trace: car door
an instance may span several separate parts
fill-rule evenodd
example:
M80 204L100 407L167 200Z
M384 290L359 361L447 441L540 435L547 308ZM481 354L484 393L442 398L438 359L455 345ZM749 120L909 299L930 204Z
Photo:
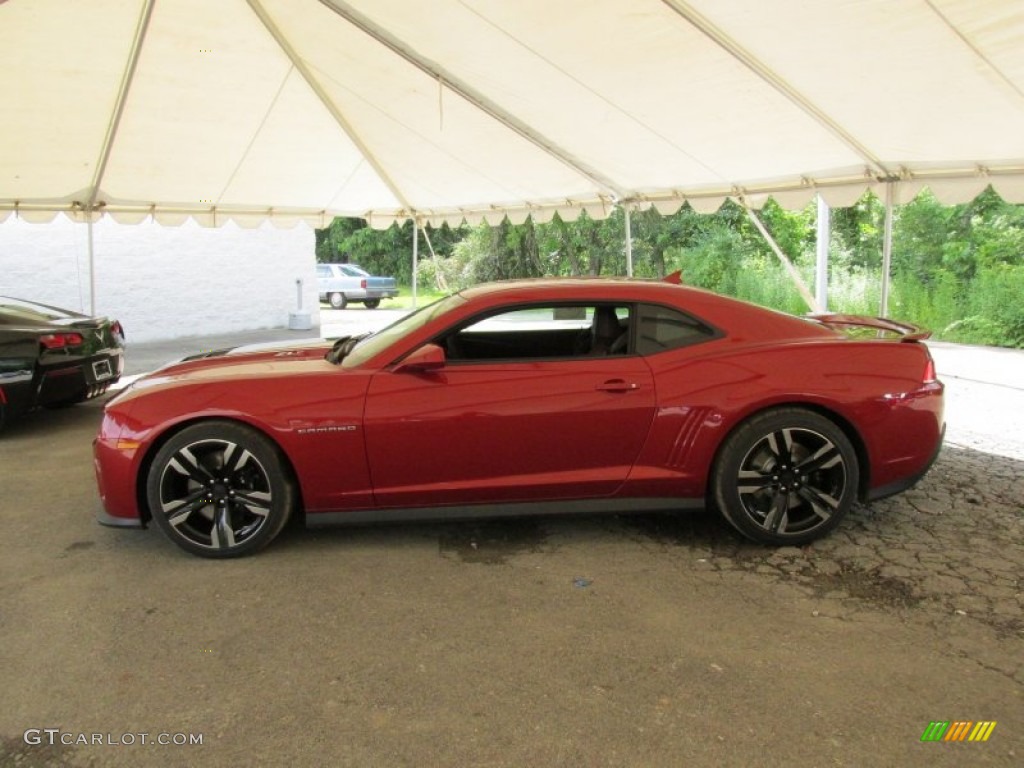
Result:
M511 333L505 346L500 331L486 338L507 350L495 359L455 358L437 370L416 372L393 367L375 374L370 384L363 423L377 506L407 507L424 505L517 502L610 496L622 485L641 450L653 418L655 395L652 373L642 358L628 354L589 356L585 351L564 346L587 331L585 327L573 328L570 320L568 327L537 336L536 347L524 346Z

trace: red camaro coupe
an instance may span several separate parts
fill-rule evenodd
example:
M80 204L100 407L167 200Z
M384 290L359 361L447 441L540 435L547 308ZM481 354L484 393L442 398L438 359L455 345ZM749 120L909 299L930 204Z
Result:
M474 287L427 306L373 335L290 347L224 350L185 359L140 379L108 403L94 450L104 524L139 527L151 520L177 545L199 556L228 557L252 553L272 541L292 515L303 514L306 524L556 513L679 510L712 504L742 534L758 542L801 545L834 529L856 500L873 500L908 488L927 472L943 439L943 388L919 329L882 320L841 316L794 317L677 284L636 280L575 279L507 282Z

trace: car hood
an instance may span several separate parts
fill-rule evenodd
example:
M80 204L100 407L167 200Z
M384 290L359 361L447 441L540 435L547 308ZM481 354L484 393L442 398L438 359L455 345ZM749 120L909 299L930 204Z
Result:
M297 341L280 341L201 351L164 365L148 376L180 379L190 377L209 378L221 373L230 376L238 369L263 370L269 372L277 368L288 368L296 363L308 361L322 361L334 342L316 338Z
M319 338L311 338L298 341L278 341L207 350L203 350L167 364L160 368L159 372L195 370L224 365L234 365L277 360L323 358L334 342Z
M333 342L321 339L309 339L296 342L276 342L202 351L165 365L136 379L115 399L123 401L141 393L191 383L205 383L232 380L236 382L303 372L320 372L337 367L325 361L325 355L330 349Z

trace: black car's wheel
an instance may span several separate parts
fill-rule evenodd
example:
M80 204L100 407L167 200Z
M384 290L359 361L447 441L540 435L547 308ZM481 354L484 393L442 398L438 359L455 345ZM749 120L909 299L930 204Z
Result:
M269 439L249 427L228 421L207 421L189 427L174 435L156 454L147 475L147 498L152 518L172 541L190 553L213 558L235 557L253 553L269 543L279 533L291 514L294 494L277 449Z
M819 414L799 408L784 408L758 414L741 425L725 442L713 471L712 486L715 501L726 520L745 536L760 543L800 545L816 539L834 528L847 513L856 499L859 477L857 455L850 441L836 424Z
M364 302L365 307L369 309L375 309L379 307L381 300L379 299L369 299Z
M347 305L347 299L344 293L338 292L333 292L328 295L328 301L331 307L335 309L344 309Z

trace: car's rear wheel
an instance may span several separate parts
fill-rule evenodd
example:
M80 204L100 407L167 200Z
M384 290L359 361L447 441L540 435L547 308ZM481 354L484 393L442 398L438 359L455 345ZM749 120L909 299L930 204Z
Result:
M278 449L266 436L244 425L226 421L207 421L190 426L177 433L160 448L150 466L146 488L150 512L157 525L175 544L191 553L210 558L227 558L250 554L265 546L277 536L291 515L294 493Z
M330 306L335 309L344 309L347 305L347 299L344 293L338 292L333 292L329 294L328 299Z
M802 545L830 532L849 511L856 499L859 480L859 469L856 451L841 428L823 415L800 408L784 408L764 412L749 419L733 432L722 447L712 475L712 487L716 504L726 520L745 536L760 543Z
M366 308L371 309L375 309L379 307L381 300L379 299L369 299L364 302Z

